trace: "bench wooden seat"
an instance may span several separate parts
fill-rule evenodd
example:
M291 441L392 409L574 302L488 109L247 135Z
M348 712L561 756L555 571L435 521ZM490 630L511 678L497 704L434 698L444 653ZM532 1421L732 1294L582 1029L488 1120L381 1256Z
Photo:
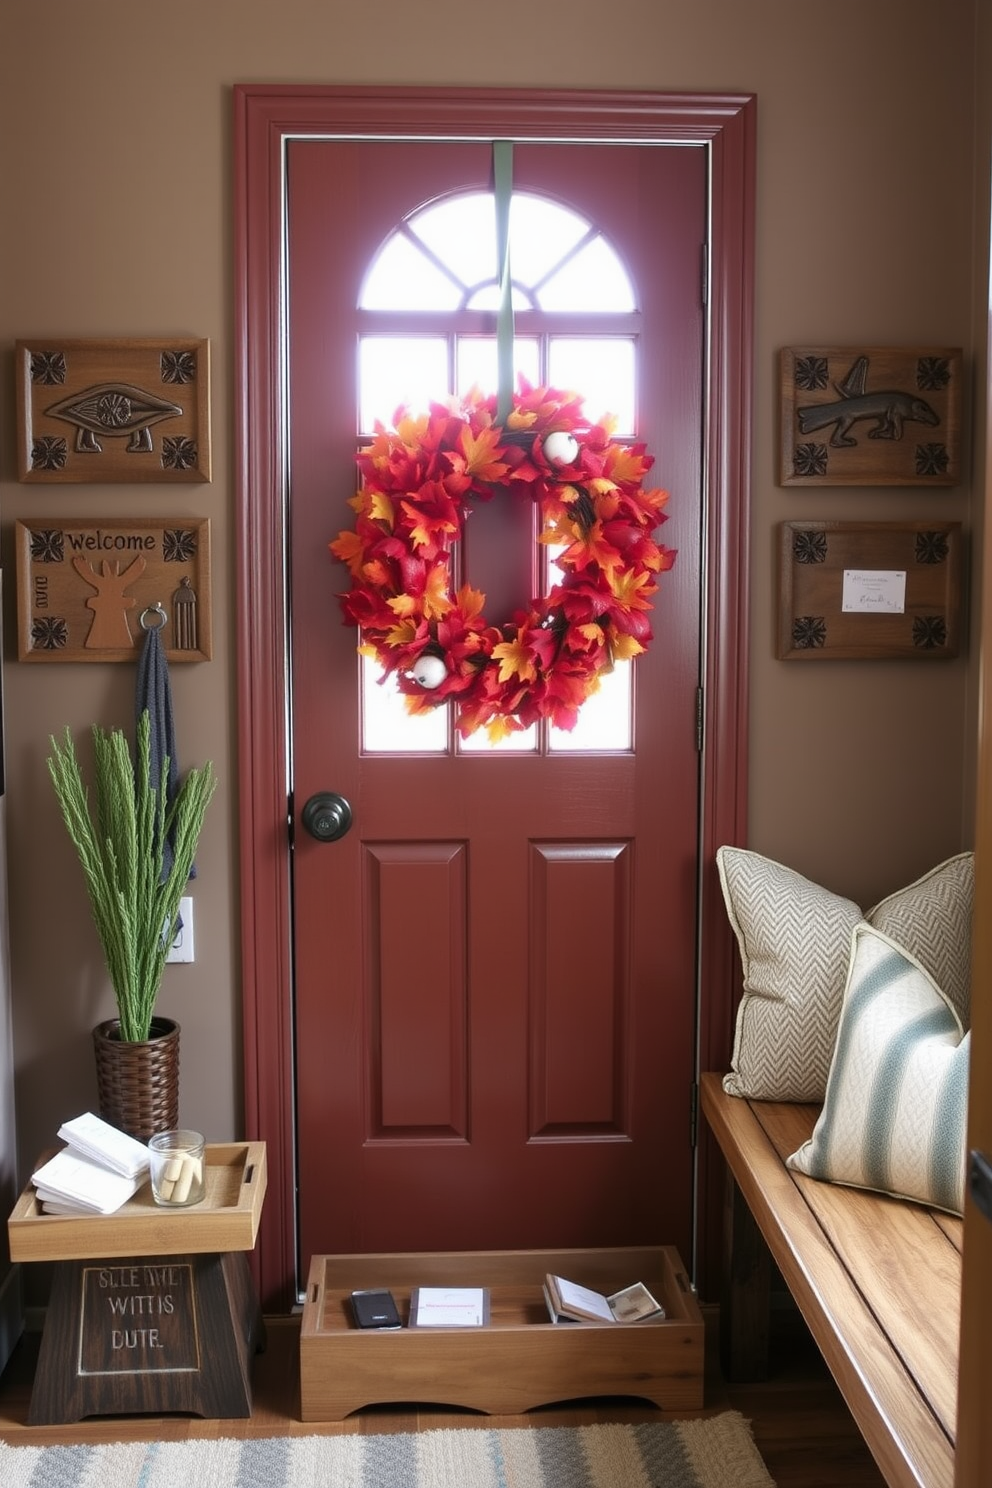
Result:
M751 1101L725 1094L719 1073L701 1076L702 1110L727 1162L729 1180L725 1221L725 1270L721 1317L721 1343L725 1369L733 1379L759 1379L767 1369L767 1321L771 1274L768 1257L775 1261L890 1488L953 1488L958 1366L962 1220L916 1204L808 1178L785 1167L785 1159L809 1137L818 1114L817 1106Z

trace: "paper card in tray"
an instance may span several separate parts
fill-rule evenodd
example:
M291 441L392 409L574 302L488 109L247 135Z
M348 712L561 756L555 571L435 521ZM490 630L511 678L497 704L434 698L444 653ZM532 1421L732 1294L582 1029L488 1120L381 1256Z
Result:
M479 1327L488 1325L490 1316L490 1300L488 1288L470 1287L414 1287L411 1294L409 1327L423 1327L446 1328Z
M115 1173L78 1155L69 1148L65 1148L33 1171L32 1180L42 1202L65 1203L90 1213L106 1215L113 1213L126 1203L143 1182L143 1175L131 1177Z
M61 1124L57 1135L83 1157L112 1171L131 1178L144 1174L149 1169L149 1154L147 1146L107 1123L89 1111Z

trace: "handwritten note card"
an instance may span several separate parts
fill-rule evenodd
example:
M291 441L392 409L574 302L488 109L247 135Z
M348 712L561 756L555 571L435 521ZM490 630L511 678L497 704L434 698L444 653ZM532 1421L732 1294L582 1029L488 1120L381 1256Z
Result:
M845 569L843 573L842 612L867 613L900 614L905 613L906 571Z
M413 1289L411 1297L410 1327L482 1327L488 1322L488 1291L484 1288L419 1287Z

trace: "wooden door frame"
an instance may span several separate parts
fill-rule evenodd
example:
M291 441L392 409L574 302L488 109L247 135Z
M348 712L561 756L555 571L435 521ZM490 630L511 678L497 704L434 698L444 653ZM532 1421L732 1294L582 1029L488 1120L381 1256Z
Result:
M992 616L987 601L992 592L992 454L988 437L992 426L992 391L986 389L985 400L984 527L980 576L983 610L980 642L979 715L975 833L975 889L972 921L971 1012L971 1062L969 1086L968 1150L992 1155L992 1007L984 991L992 974L992 697ZM989 1457L992 1452L992 1420L988 1408L988 1381L992 1367L992 1228L972 1197L969 1184L966 1191L962 1261L959 1379L955 1472L955 1488L978 1488L987 1481ZM988 298L986 348L992 346L992 295ZM988 374L988 349L983 360Z
M291 879L287 840L291 790L287 720L289 700L285 532L286 488L283 237L286 145L290 138L463 138L698 143L709 148L711 253L702 547L705 738L701 766L699 957L699 1067L726 1068L731 1048L736 982L735 949L713 860L720 844L745 842L747 796L748 589L755 138L756 100L750 95L347 87L244 84L235 86L236 439L237 610L244 1115L246 1137L266 1141L269 1177L255 1263L264 1307L274 1312L295 1304L295 1163L293 1122ZM712 1176L704 1170L700 1186L699 1233L708 1240L700 1269L715 1265L719 1212Z

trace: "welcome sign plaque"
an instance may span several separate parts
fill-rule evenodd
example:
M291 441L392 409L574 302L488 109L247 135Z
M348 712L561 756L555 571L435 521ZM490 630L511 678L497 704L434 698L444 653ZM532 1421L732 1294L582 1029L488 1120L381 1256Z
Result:
M15 522L19 660L37 662L137 661L148 628L159 628L166 657L171 662L209 660L212 653L210 585L210 522L204 518L32 518Z

